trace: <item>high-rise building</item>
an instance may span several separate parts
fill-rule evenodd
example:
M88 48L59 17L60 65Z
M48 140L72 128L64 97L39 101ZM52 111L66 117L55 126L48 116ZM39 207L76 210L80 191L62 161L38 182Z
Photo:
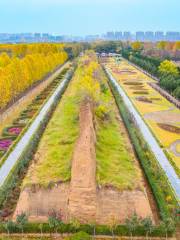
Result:
M146 31L148 32L145 32L144 36L144 40L147 41L154 41L154 32L150 31Z
M164 40L164 33L161 31L156 31L155 34L155 41L160 41Z
M131 32L124 32L123 36L123 40L128 41L130 41L132 39Z
M172 41L176 41L180 40L180 33L178 32L167 32L166 35L166 40Z
M106 36L108 40L115 40L115 36L113 31L109 32L107 32Z
M123 36L121 30L120 32L116 31L118 32L115 32L115 40L122 40Z
M140 31L139 31L137 32L136 33L136 40L139 41L144 41L145 39L145 37L144 32Z

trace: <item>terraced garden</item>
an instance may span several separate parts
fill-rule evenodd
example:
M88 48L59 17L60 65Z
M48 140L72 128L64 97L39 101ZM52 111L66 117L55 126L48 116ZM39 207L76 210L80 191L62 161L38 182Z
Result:
M110 69L115 77L123 88L128 96L132 101L134 105L150 128L152 132L164 150L170 161L176 170L177 174L180 174L180 156L178 150L180 142L179 133L180 129L179 126L180 114L180 110L162 96L148 84L155 82L155 81L138 70L134 67L123 60L117 65L114 59L111 58L107 65Z
M22 190L14 215L14 219L21 212L26 212L31 221L47 221L49 211L53 209L57 211L61 210L64 222L67 222L74 218L76 218L83 223L94 221L100 224L110 223L114 219L119 222L124 222L127 217L132 215L134 211L141 217L151 216L153 222L157 213L153 212L151 206L154 202L148 198L149 187L144 178L140 167L122 120L120 116L103 71L97 61L94 53L90 52L79 60L77 69L62 99L59 103L42 137L35 155L22 185Z

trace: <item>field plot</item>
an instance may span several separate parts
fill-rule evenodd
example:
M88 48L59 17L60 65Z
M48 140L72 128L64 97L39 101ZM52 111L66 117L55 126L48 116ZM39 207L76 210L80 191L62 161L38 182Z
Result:
M168 101L152 88L148 83L155 81L144 74L123 60L117 65L112 57L107 64L107 65L115 77L119 82L139 112L143 117L162 147L163 147L169 157L170 160L178 174L180 173L180 153L179 151L180 139L179 135L180 131L180 110L176 108L173 104Z
M108 224L113 221L124 222L126 218L130 216L135 212L143 218L149 216L154 222L156 213L152 212L152 201L149 200L148 193L148 188L130 142L128 135L118 111L113 97L108 86L106 77L97 61L95 54L90 51L78 60L78 66L73 78L55 111L43 135L33 161L23 182L22 187L22 191L13 217L22 212L26 212L29 216L31 221L46 221L48 217L49 212L54 211L61 213L64 222L68 222L73 219L77 219L83 223L88 223L96 222L100 224Z

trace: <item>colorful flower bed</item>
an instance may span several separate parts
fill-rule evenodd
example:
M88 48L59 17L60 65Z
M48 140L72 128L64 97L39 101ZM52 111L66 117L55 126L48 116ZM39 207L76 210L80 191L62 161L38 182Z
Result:
M5 138L3 139L4 138L0 139L0 151L7 151L11 144L12 144L13 140L9 138Z
M2 132L2 136L0 139L0 159L4 155L12 144L13 142L20 134L30 121L35 115L43 104L47 98L60 81L65 73L66 73L68 69L64 70L63 71L46 89L45 89L37 96L36 97L27 108L26 110L22 111L19 117L13 121L12 125L5 128L4 129Z
M8 133L15 135L19 135L22 130L22 128L20 127L11 127L8 129Z

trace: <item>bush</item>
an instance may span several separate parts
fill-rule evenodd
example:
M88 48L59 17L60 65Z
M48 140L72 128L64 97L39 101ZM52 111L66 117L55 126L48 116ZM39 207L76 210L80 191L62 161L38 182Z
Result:
M66 240L89 240L93 238L88 234L85 232L81 231L77 233L76 233L71 236L66 238Z

